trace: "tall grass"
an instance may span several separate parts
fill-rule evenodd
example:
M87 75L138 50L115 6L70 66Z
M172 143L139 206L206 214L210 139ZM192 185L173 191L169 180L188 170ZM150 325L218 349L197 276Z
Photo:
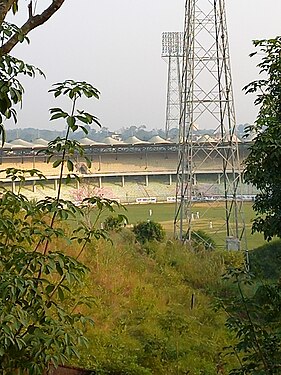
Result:
M113 235L112 242L100 241L91 245L83 260L91 270L83 290L78 291L86 296L92 295L94 300L90 313L95 322L94 327L89 329L87 335L90 343L88 349L84 351L78 364L94 370L96 374L190 374L195 375L203 374L210 375L217 374L220 367L228 368L221 356L222 348L228 345L231 339L224 326L225 316L212 308L213 295L223 293L227 286L222 283L221 276L228 264L241 263L242 259L239 253L232 254L220 252L194 252L177 242L171 241L164 243L151 243L144 248L135 242L132 234L127 228L119 233Z

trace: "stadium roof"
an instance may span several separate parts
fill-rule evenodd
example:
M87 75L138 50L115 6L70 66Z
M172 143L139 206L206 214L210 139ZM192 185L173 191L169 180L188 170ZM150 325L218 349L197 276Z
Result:
M236 142L241 143L241 141L234 133L232 136L232 141ZM230 140L230 136L228 133L226 136L226 140L229 141Z
M12 145L19 147L27 147L31 148L35 145L34 144L26 141L19 138L17 139L10 142L8 142Z
M79 141L81 145L87 146L98 145L104 145L104 143L98 142L93 140L86 137L81 139L79 140L81 141Z
M83 138L79 141L82 146L116 146L121 145L119 146L134 145L139 145L160 144L158 145L165 144L173 144L173 142L165 140L159 136L152 137L149 141L145 141L140 139L135 136L130 137L124 141L115 139L115 138L109 136L104 138L102 142L96 141L87 137ZM38 138L32 142L28 142L22 139L16 139L12 141L4 143L3 148L7 150L20 149L34 149L47 148L49 141L42 138Z
M32 143L37 145L46 146L48 145L49 141L46 140L42 138L37 138L39 139L35 139Z
M241 143L241 141L237 136L236 134L229 135L231 134L227 133L222 136L224 137L222 138L221 139L221 134L217 133L215 135L215 139L216 141L225 142L233 141L236 142Z
M149 143L158 144L163 143L170 144L171 142L162 138L163 137L157 136L153 136L150 140L149 138Z
M103 142L108 145L124 145L124 142L122 141L117 140L111 137L107 137L103 139Z
M3 149L12 149L13 145L9 143L5 142L4 141Z
M197 141L199 143L216 143L217 141L209 135L207 134L205 134L201 136Z
M144 141L140 139L135 136L132 136L128 138L123 142L125 143L134 145L135 144L146 144L149 142L145 141Z
M170 145L174 147L177 143L165 139L159 136L153 136L149 141L145 141L140 139L135 136L131 136L124 141L115 139L115 138L109 136L104 138L102 142L96 141L92 139L86 137L81 139L80 142L81 146L105 147L109 148L110 146L114 147L114 146L118 147L119 146L128 147L131 145L148 146L152 146L161 147L161 145ZM2 148L5 150L28 149L39 149L46 148L49 142L45 139L39 138L32 142L28 142L22 139L17 139L9 142L5 142ZM205 134L198 138L196 142L201 143L216 143L221 142L217 135L213 135ZM248 142L252 141L251 137L241 141L236 135L232 135L232 140L240 143L244 141L244 142ZM224 142L228 142L230 137L227 133L224 137Z

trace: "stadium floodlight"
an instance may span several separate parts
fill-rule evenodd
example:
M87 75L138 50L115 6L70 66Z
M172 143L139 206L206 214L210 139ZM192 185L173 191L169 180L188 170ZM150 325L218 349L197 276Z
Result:
M166 103L166 115L165 130L166 138L168 138L170 129L174 127L178 128L179 124L181 109L181 71L183 52L183 32L162 32L162 58L168 62L167 96Z

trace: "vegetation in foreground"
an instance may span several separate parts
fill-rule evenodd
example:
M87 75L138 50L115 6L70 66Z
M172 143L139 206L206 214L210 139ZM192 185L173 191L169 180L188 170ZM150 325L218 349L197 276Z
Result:
M72 203L60 200L61 182L57 197L32 204L22 195L5 192L2 198L0 229L1 233L0 254L1 281L0 288L0 318L1 322L0 367L3 374L41 374L50 362L54 364L70 360L76 345L86 341L82 328L85 322L83 298L93 296L92 316L96 318L96 327L88 329L89 349L82 351L81 363L88 366L98 374L217 374L221 373L267 375L280 374L281 353L280 314L281 298L279 281L270 283L255 279L245 268L233 267L227 272L225 282L219 277L228 265L241 266L240 254L207 251L199 246L197 252L170 241L163 244L142 242L137 244L131 232L123 230L113 238L114 247L104 242L105 233L83 221L78 229L67 234L69 227L61 223L77 210ZM245 90L258 93L256 104L261 105L258 118L253 128L258 134L246 164L246 180L260 189L254 208L258 215L252 230L263 234L267 240L280 235L280 60L280 37L271 40L254 42L265 55L258 67L267 75L266 80L258 80L250 84ZM2 12L0 19L1 47L0 134L5 141L4 119L16 118L15 105L21 104L24 89L18 78L19 74L33 76L40 71L8 54L17 43L27 40L29 31L47 21L65 1L56 0L40 15L36 15L32 0L28 5L29 18L22 28L6 23L6 17L9 11L17 12L19 0L0 1ZM70 176L73 171L73 156L83 153L81 147L69 138L69 134L80 128L87 134L86 126L98 120L84 111L76 111L76 101L82 96L98 98L99 92L88 83L67 81L54 86L54 96L67 95L73 104L70 114L58 108L51 109L52 119L65 118L67 123L66 136L50 142L47 157L55 159L52 166L60 168L60 177L66 165ZM11 168L7 173L12 180L24 180L26 173L43 178L38 170L22 171ZM97 218L105 206L111 212L111 202L91 198L86 202L98 209ZM221 297L220 310L215 311L210 306L214 296ZM91 273L86 277L87 268L79 261L82 256ZM229 346L228 357L221 353L225 344ZM68 240L69 247L67 254L60 250ZM74 241L78 244L79 252L74 248L70 248ZM224 327L225 314L228 330ZM85 212L79 210L82 218Z
M91 316L95 322L94 326L89 328L87 332L89 347L83 351L79 364L94 370L96 374L207 374L212 375L228 371L236 360L224 358L223 348L232 344L232 336L225 327L225 313L214 309L214 296L223 296L232 294L232 287L222 280L221 276L229 265L238 266L243 263L242 253L235 253L201 250L196 253L177 242L169 241L161 243L154 241L141 244L136 242L134 234L129 229L125 228L112 235L113 244L103 241L96 243L83 259L90 272L82 292L85 296L92 295L94 300L91 310Z
M243 255L238 252L206 251L203 247L195 251L174 241L137 243L131 231L125 228L112 235L113 244L103 241L96 244L91 252L85 254L84 261L91 270L83 289L85 296L92 294L94 303L91 309L91 316L96 323L86 331L89 342L89 348L82 351L82 356L76 364L86 366L97 374L208 374L272 374L264 370L264 360L267 367L273 360L276 371L271 373L278 374L279 340L277 329L280 321L279 287L273 282L280 277L279 264L269 266L256 277L245 270ZM272 248L271 244L250 253L251 270L256 272ZM275 254L277 258L281 251L280 241L275 243ZM268 273L275 274L274 280L268 277Z

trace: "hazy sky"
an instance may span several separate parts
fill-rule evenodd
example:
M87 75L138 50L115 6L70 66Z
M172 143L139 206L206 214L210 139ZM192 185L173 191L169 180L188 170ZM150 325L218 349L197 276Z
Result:
M101 91L101 100L86 105L88 110L99 117L103 125L114 130L133 125L139 126L144 124L149 128L164 128L165 120L167 65L161 57L161 35L163 31L182 31L185 0L67 0L59 12L44 25L30 33L31 45L21 45L12 51L14 55L41 68L47 74L47 79L39 78L25 81L26 93L18 125L9 125L9 127L63 128L63 124L48 122L48 107L62 105L59 101L55 102L47 92L52 83L66 79L85 80L91 83ZM254 98L250 96L245 96L241 90L244 85L257 77L259 71L255 67L257 60L249 59L248 54L253 51L252 40L274 37L280 34L281 0L226 0L228 25L237 119L237 123L253 122L257 112L252 103ZM48 4L49 0L43 0L42 4Z

